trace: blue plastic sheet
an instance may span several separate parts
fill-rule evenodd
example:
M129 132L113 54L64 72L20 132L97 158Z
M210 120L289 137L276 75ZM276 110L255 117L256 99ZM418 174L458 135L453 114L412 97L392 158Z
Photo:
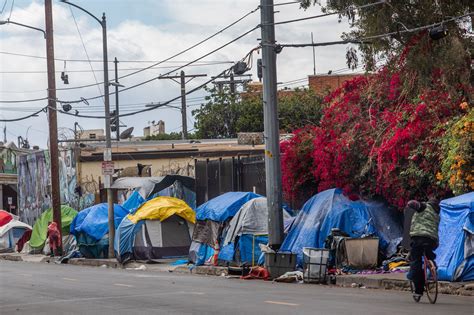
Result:
M472 247L474 231L474 191L466 194L452 198L444 200L440 203L441 213L440 211L439 240L439 246L436 252L437 257L436 261L438 268L438 276L440 280L449 281L470 281L474 280L474 248Z
M252 265L252 266L257 264L260 256L261 252L259 244L268 244L268 236L262 235L257 236L248 234L243 234L238 241L239 245L240 255L240 263L243 264Z
M219 222L224 222L229 218L234 216L241 207L248 201L254 198L261 197L261 196L252 192L228 192L210 200L200 206L196 210L196 220L211 220Z
M128 217L125 217L120 224L115 235L114 244L114 250L118 261L122 263L127 261L130 258L133 251L133 246L135 235L141 227L145 222L145 220L140 220L136 224L129 220Z
M395 220L392 213L382 204L374 202L352 201L345 197L340 189L331 189L319 193L307 201L297 216L280 249L282 251L292 252L297 254L297 265L302 267L303 256L302 251L303 247L308 247L323 248L325 239L330 235L332 228L338 228L353 237L359 237L363 234L374 234L380 238L380 243L383 250L390 248L393 250L402 238L402 231L400 223Z
M122 205L122 207L133 213L138 207L146 201L140 194L138 191L139 190L135 190L130 196Z
M89 236L99 241L109 231L108 222L108 205L105 203L101 203L80 211L73 220L70 226L70 233L77 236L80 233L85 233ZM122 220L129 212L120 205L114 204L114 221L116 230Z

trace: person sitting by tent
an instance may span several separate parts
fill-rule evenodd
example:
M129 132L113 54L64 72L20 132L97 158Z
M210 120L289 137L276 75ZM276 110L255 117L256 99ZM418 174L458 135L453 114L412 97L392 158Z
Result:
M424 254L430 260L434 261L436 257L434 250L439 246L438 232L438 228L440 220L440 211L439 204L436 199L431 199L427 202L420 202L415 200L411 200L407 203L407 207L415 211L412 219L410 231L411 242L410 263L410 271L407 277L413 281L415 288L414 297L419 300L423 294L424 290L425 280L422 265L422 258Z
M51 257L58 256L60 255L59 250L61 245L61 241L60 232L59 230L56 222L51 222L48 226L47 237L48 235L50 249L51 251Z

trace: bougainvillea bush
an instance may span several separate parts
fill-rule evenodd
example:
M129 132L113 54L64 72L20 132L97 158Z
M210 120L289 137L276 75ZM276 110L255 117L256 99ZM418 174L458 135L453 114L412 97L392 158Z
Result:
M446 83L447 72L433 65L428 73L421 74L405 66L406 58L421 51L428 54L432 44L423 33L414 37L401 54L388 61L386 66L371 75L356 77L328 95L324 100L324 110L320 125L297 130L293 138L282 144L282 158L283 186L286 200L299 202L309 194L338 186L348 194L372 197L382 197L391 204L401 209L409 199L425 199L431 196L443 198L452 193L459 194L474 189L472 140L473 124L472 110L468 98L472 90L471 85ZM418 79L422 74L424 85Z

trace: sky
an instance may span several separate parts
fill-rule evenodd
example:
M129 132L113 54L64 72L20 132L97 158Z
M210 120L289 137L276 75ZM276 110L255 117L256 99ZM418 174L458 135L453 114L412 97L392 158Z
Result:
M100 18L105 11L107 20L108 57L111 62L115 57L119 60L118 69L119 76L128 74L176 54L228 25L258 7L260 0L130 0L126 1L108 0L70 0ZM59 1L53 0L54 39L57 98L64 102L103 95L103 79L102 52L102 31L100 25L91 17L81 11ZM28 115L46 106L46 100L15 103L5 103L5 101L32 100L47 97L46 53L45 40L40 32L10 24L0 25L0 117L9 119ZM119 93L120 113L128 113L144 108L147 103L163 102L180 95L180 86L171 80L150 80L164 73L177 74L176 68L209 52L248 31L260 23L260 12L256 11L232 27L205 43L165 63L119 80L120 84L128 87L149 80L147 84ZM198 62L183 69L188 74L207 74L207 77L193 79L185 87L190 90L223 71L242 58L259 43L260 30L256 29L246 36ZM276 38L279 43L310 43L312 31L316 42L339 40L343 32L349 31L349 24L335 16L326 17L276 26ZM296 87L308 83L304 79L313 72L313 48L286 48L277 56L277 79L282 88L289 81L303 79L287 86ZM0 18L44 29L44 2L37 0L0 0L0 11L5 3ZM7 141L16 141L18 136L28 139L30 143L45 148L48 142L48 122L46 113L41 113L37 116L17 122L0 123L2 130L6 126ZM164 120L166 124L166 132L179 132L181 128L181 112L175 108L160 108L140 114L121 118L121 123L134 128L134 136L143 136L143 129L152 121ZM325 74L329 71L344 73L352 73L347 67L345 57L347 46L316 47L316 72ZM84 129L95 129L104 128L104 120L81 118L58 113L59 138L72 138L75 121ZM275 22L316 15L322 12L318 5L303 11L296 2L276 7ZM73 104L73 111L78 110L80 114L104 116L104 101L102 97L83 103ZM187 96L188 110L188 130L192 133L194 121L190 112L204 102L205 91L199 90ZM60 77L63 70L69 75L69 85L64 84ZM109 81L114 79L114 63L109 63ZM256 81L256 66L248 72ZM115 95L110 95L111 108L115 108ZM257 51L254 55L254 65L261 56ZM274 3L291 2L286 0L278 0Z

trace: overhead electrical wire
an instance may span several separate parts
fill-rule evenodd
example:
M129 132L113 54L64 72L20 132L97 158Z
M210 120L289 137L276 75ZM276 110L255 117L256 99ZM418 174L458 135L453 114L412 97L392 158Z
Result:
M194 44L183 50L165 59L155 63L151 65L141 69L125 75L118 78L119 80L136 74L144 71L171 60L199 46L220 34L238 23L259 10L260 7L257 7L231 23L195 44ZM166 75L190 65L205 58L204 56L203 58L199 58L185 64L185 66L182 66L166 74ZM78 89L97 85L96 83L77 87L65 88L57 88L57 90L67 90ZM257 28L257 26L250 31L245 33L237 38L237 40L243 37ZM212 52L213 53L227 46L227 44ZM0 103L14 103L7 101L0 101ZM154 80L147 80L143 85L150 82ZM30 102L33 100L26 100L22 102ZM114 91L108 95L115 95ZM102 97L102 96L91 98L94 99ZM38 99L38 101L48 99L47 98L43 99ZM15 103L21 103L21 101L15 101ZM103 84L103 82L99 82L98 84ZM143 84L141 84L135 86L139 86ZM233 42L232 40L229 44ZM207 54L207 56L211 54ZM158 77L154 79L158 79Z

